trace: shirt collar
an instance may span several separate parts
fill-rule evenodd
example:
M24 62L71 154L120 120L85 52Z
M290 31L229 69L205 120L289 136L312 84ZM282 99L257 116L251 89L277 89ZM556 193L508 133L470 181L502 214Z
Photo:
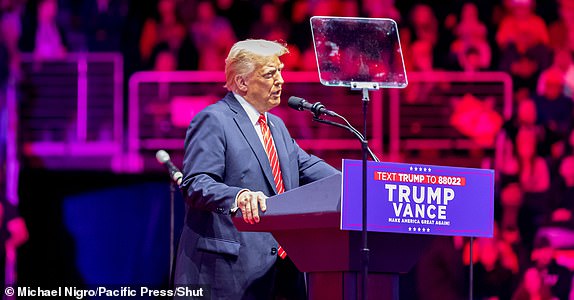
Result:
M236 93L233 93L235 97L241 105L248 116L250 120L253 125L257 125L259 119L260 113L248 102L243 97ZM265 114L265 118L267 119L267 113L263 113Z

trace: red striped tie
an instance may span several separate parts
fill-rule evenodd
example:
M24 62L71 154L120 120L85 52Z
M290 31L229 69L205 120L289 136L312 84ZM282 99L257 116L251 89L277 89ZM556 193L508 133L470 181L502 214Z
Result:
M277 192L279 194L283 193L285 190L277 152L275 147L273 141L269 128L267 124L265 115L261 113L258 122L260 126L263 138L264 146L266 152L271 166L272 171ZM280 258L284 259L287 255L283 248L279 245L277 254Z

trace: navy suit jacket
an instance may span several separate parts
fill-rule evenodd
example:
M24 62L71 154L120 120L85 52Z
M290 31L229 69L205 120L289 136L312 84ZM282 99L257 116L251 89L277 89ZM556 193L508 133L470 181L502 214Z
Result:
M183 168L184 177L182 187L186 200L186 219L179 245L174 284L204 284L210 286L213 299L268 299L273 285L277 243L270 233L250 232L239 232L233 224L230 210L234 204L237 193L242 189L261 191L269 197L277 193L268 157L249 117L232 93L228 93L223 99L203 110L193 118L186 135ZM268 113L268 122L277 151L286 191L339 172L317 157L308 154L298 146L289 134L285 125L279 117Z

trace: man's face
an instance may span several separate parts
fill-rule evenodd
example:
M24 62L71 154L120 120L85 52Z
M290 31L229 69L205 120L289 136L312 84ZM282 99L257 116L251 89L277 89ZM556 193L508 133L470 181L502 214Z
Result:
M279 105L283 81L281 73L283 66L278 57L274 57L261 67L256 69L246 80L246 87L247 89L244 98L261 113L265 112Z

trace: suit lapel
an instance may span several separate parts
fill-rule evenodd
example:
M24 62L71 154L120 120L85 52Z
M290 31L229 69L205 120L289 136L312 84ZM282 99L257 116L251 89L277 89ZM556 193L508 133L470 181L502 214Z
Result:
M289 168L289 160L287 148L284 139L279 128L274 125L270 114L268 114L268 121L271 133L273 137L274 142L280 163L280 167L283 179L285 190L288 190L292 188Z
M239 102L235 98L232 93L228 93L224 99L229 106L231 110L235 112L234 120L256 157L268 182L275 194L278 194L276 189L272 171L268 157L258 136L253 125Z

